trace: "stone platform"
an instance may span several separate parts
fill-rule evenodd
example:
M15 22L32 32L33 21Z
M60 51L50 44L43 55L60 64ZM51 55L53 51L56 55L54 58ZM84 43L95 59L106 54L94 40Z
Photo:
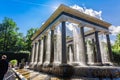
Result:
M90 78L110 78L111 79L116 78L120 78L120 67L106 66L88 66L80 67L82 66L77 66L73 68L72 66L68 66L64 67L65 66L60 66L58 67L46 67L42 68L42 72L43 72L54 75L58 77L60 77L64 78L62 77L67 78L65 77L69 78L67 77L72 78L79 78L83 77Z
M73 76L70 78L57 77L51 74L47 74L42 72L39 72L27 69L20 69L16 71L23 75L26 79L27 80L101 80L99 79L104 80L120 80L120 78L111 78L113 79L110 78L106 78L108 77L104 78L92 78L82 77L78 76L78 77ZM80 74L81 72L81 74L85 72L81 71ZM83 70L84 70L84 69L83 68ZM78 72L79 74L79 71ZM26 73L27 73L27 74L26 75ZM87 75L87 74L86 73L86 75Z

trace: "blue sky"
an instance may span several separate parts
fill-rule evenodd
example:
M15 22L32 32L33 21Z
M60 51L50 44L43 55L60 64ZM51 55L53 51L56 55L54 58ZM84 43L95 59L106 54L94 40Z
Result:
M110 23L115 26L119 26L120 24L120 0L0 0L0 22L2 21L4 17L8 17L13 19L17 24L17 26L21 29L18 31L24 33L24 35L26 34L27 30L31 28L32 27L37 27L39 28L50 16L60 4L64 4L68 6L78 5L82 7L91 8L97 11L102 11L102 16L103 20L104 20Z

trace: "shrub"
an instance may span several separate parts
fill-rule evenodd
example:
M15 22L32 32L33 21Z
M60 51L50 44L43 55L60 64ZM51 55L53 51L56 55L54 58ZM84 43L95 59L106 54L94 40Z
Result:
M18 61L15 59L13 60L11 60L10 63L12 67L15 67L17 65Z

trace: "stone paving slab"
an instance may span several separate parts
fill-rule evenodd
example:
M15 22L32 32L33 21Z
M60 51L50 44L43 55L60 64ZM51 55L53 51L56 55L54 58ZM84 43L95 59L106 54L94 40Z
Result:
M48 75L43 73L30 70L24 69L22 70L16 70L21 73L19 74L23 74L24 77L28 80L100 80L98 79L92 79L94 78L90 79L83 78L79 79L62 79ZM28 73L27 75L23 73L27 73L26 72L29 72L29 76Z
M97 78L85 78L85 77L77 79L78 78L66 79L61 79L50 75L39 72L34 71L26 69L21 69L23 70L16 70L21 73L19 74L23 74L21 75L23 76L28 80L101 80ZM109 79L106 78L104 79L100 79L103 80L110 80L112 79L107 78ZM120 80L120 78L116 79L118 78L112 80L119 80ZM29 74L26 74L27 73Z
M28 80L60 80L60 79L56 77L52 77L46 74L40 73L41 72L36 72L31 70L25 69L19 69L15 71L20 72L18 73L22 74L22 76L23 76Z
M4 80L17 80L17 79L14 73L11 69L10 67L4 77Z

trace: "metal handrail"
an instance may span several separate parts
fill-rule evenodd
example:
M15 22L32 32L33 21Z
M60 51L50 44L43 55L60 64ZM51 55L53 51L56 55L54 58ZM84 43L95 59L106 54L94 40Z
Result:
M3 80L9 80L9 78L10 78L14 75L16 75L14 73L12 74Z
M12 74L5 78L3 79L6 80L10 80L11 77L14 76L17 78L19 79L17 80L21 80L21 79L16 73L16 71L15 73L13 69L9 67L8 71L12 72Z

